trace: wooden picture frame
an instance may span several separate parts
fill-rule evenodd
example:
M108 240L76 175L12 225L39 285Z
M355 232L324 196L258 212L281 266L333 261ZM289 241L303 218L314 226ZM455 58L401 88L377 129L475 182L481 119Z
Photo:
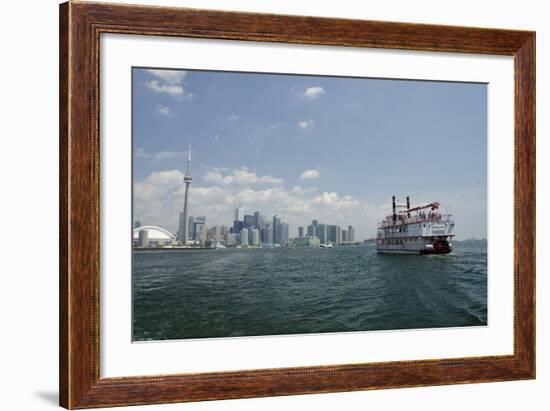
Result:
M69 409L315 393L528 379L535 378L535 32L400 23L198 10L194 9L68 2L60 5L60 335L60 405ZM99 213L100 209L99 196L99 55L101 33L123 33L127 34L277 42L445 52L476 53L513 56L515 75L515 165L514 312L514 355L325 366L169 375L148 377L100 378L99 365L100 340L99 335Z

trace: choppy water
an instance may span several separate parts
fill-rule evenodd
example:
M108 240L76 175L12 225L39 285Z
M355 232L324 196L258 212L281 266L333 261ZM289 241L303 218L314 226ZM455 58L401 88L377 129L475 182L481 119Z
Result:
M218 251L202 250L175 250L133 251L133 336L135 341L150 340L335 332L486 325L487 321L487 253L484 245L476 248L456 246L453 254L440 256L378 255L373 246L345 247L326 249L227 249Z

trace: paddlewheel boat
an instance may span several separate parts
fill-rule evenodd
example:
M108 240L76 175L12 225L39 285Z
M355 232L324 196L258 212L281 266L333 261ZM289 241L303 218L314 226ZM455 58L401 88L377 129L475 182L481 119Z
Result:
M452 252L452 245L450 241L454 235L454 222L451 214L443 214L439 211L440 203L434 202L413 207L410 206L410 198L406 197L406 204L396 204L395 195L392 199L393 212L379 223L376 242L377 251L381 253L396 254L446 254Z

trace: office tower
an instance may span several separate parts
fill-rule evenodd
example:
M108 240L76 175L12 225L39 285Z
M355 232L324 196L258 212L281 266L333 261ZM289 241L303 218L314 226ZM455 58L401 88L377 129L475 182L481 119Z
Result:
M316 227L312 224L307 226L307 236L312 237L313 237L317 236L316 231Z
M298 236L299 238L303 238L304 236L304 227L298 227Z
M235 234L240 234L241 230L243 229L244 225L243 221L235 220L233 224L233 228L232 232Z
M279 243L279 236L280 232L279 230L280 218L276 215L274 215L273 218L272 229L273 241L274 245L275 243Z
M341 238L342 242L346 242L349 241L348 238L347 233L348 235L347 230L343 229L341 231Z
M317 224L317 229L316 227L317 235L317 236L322 244L323 244L327 242L327 226L324 224Z
M348 241L351 242L355 242L355 230L351 225L349 226L348 227Z
M245 215L244 218L244 227L249 228L251 228L255 226L255 219L254 215Z
M327 225L327 242L333 243L335 245L339 245L341 241L341 230L340 226L334 225Z
M194 224L195 220L193 216L189 216L188 219L188 239L193 240L195 239L195 234L194 236L195 229ZM183 228L182 231L182 240L181 240L183 243Z
M241 245L248 245L249 241L248 236L248 232L249 232L247 228L242 228L241 232L240 233L240 241Z
M192 227L192 232L190 236L190 239L195 240L195 241L200 240L198 234L206 224L206 217L204 216L198 216L194 218L194 221Z
M261 229L262 228L264 223L263 221L263 217L258 210L254 214L254 224L257 229Z
M237 245L238 235L238 234L231 233L227 233L226 240L226 244L229 246L233 246Z
M259 246L260 244L260 233L259 229L255 228L251 230L251 235L250 244L254 245L255 246Z
M289 227L288 223L281 223L279 227L280 227L280 243L283 244L288 244L289 242Z
M207 240L209 240L215 242L221 241L223 237L222 234L221 226L217 225L208 230L207 236Z
M262 242L265 244L272 244L273 242L273 232L272 227L270 224L266 224L262 230Z
M244 208L240 207L239 207L235 209L235 214L234 221L239 221L243 222L244 220Z
M187 166L186 173L184 177L185 189L184 205L183 214L184 212L183 219L184 223L183 232L183 244L187 244L189 240L189 236L188 217L188 200L190 185L192 181L191 172L191 145L189 145L189 149L187 162Z
M201 245L203 247L207 239L207 230L205 224L195 222L195 241L198 241Z

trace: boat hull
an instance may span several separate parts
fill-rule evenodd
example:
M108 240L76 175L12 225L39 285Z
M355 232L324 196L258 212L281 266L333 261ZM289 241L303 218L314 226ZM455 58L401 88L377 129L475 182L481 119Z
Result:
M452 248L448 248L447 250L430 250L426 249L422 250L414 249L383 249L377 248L377 252L383 254L390 254L413 255L419 255L442 254L448 254L452 252Z

